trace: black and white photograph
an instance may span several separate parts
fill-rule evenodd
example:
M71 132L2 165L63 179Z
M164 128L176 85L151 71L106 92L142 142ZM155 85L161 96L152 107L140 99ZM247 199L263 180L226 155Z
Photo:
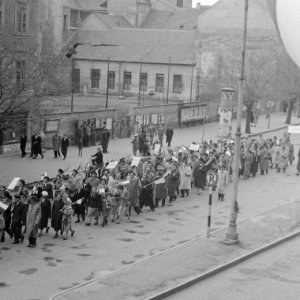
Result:
M300 300L300 75L300 0L0 0L0 300L179 300Z

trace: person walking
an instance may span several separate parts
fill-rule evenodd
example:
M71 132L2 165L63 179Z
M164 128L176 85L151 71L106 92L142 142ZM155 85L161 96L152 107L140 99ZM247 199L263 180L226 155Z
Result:
M30 157L32 157L33 159L34 155L34 147L36 140L36 134L35 131L31 137L31 153Z
M51 217L51 203L48 197L48 193L46 191L42 191L41 208L41 216L39 224L39 227L40 231L38 235L40 238L43 234L43 230L46 228L46 232L47 234L49 230L48 223L48 219L52 218Z
M24 239L24 237L22 234L22 226L25 222L24 208L24 204L21 202L21 198L19 194L15 195L14 194L13 200L10 211L11 211L11 221L10 232L12 237L14 237L14 241L13 244L17 244L21 242L22 243Z
M86 220L87 220L86 226L90 226L90 224L93 216L95 219L95 224L93 225L98 225L99 211L101 207L102 201L101 197L97 192L97 188L96 186L92 186L91 188L91 192L90 196L87 201L87 205L88 209Z
M91 146L91 128L89 124L86 126L86 131L87 139L86 144L87 142L87 147Z
M95 146L96 144L96 130L95 125L93 122L91 125L91 146Z
M172 139L174 132L173 130L169 125L166 131L166 142L168 145L169 148L171 145Z
M296 175L299 176L300 174L300 150L299 148L298 155L297 170Z
M288 163L289 151L285 144L283 144L281 149L279 161L279 165L277 169L277 171L279 174L282 168L283 172L284 174L288 166Z
M66 159L69 145L69 140L67 136L68 135L64 133L63 136L63 137L61 141L61 150L63 157L64 161Z
M163 141L164 129L161 123L158 128L158 135L159 143L161 146L162 148L163 146Z
M26 222L26 237L29 241L28 247L32 248L36 247L36 242L37 238L38 228L41 216L41 207L37 197L32 195L29 201L30 202L27 213Z
M58 231L61 230L62 230L62 219L63 215L62 211L61 211L64 206L64 202L61 194L59 193L54 200L52 207L51 220L51 226L54 230L55 234L53 237L54 239L58 238Z
M42 152L42 139L40 134L37 134L36 137L33 148L33 159L35 159L39 156L37 155L41 155L42 158L44 158L44 156Z
M218 171L218 179L217 186L218 200L223 201L225 196L225 189L229 182L229 173L226 165L221 165L219 170Z
M71 232L71 237L73 237L75 230L72 229L72 203L71 199L67 198L66 198L64 207L62 209L62 215L63 213L62 222L62 226L64 234L64 236L63 240L67 240L69 231Z
M54 153L54 157L56 158L61 156L60 154L61 142L61 138L58 134L57 131L52 138L52 145Z
M179 167L180 177L180 181L179 188L181 195L181 196L183 199L185 192L188 197L189 195L189 191L191 188L191 178L192 172L191 168L187 162L185 161L183 161L181 166Z
M22 133L20 137L20 144L21 156L22 158L26 156L27 152L26 154L27 137L26 135Z
M129 202L128 211L128 222L130 222L131 212L131 208L133 207L137 215L139 215L141 211L140 210L139 205L140 185L138 177L136 176L132 170L131 169L128 173L129 177L129 182L127 188L127 193L126 193L128 204Z
M103 152L103 153L107 153L108 151L108 146L110 134L108 129L106 127L106 123L104 123L103 131L102 134L101 141Z

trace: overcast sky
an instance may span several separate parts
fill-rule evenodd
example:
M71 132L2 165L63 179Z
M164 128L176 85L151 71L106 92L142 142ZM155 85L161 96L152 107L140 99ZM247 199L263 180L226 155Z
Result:
M219 1L217 0L193 0L193 6L196 6L198 2L199 2L204 5L211 5Z

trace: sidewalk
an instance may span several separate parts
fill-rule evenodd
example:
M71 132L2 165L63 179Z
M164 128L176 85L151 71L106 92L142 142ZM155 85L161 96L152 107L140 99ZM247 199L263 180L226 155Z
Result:
M69 172L80 165L85 166L89 160L90 155L95 154L97 146L83 149L83 157L78 157L77 147L71 146L68 151L68 155L66 160L58 159L54 159L53 150L47 150L44 159L39 158L33 161L30 157L21 158L17 156L8 156L0 157L0 185L8 185L14 177L21 177L27 182L39 180L42 174L47 172L50 177L56 176L58 168L66 170ZM193 142L201 142L203 140L216 139L218 122L205 124L203 137L203 126L192 127L180 129L175 129L172 144L172 146L189 145ZM270 128L268 128L268 121L263 114L260 117L256 128L252 128L252 133L255 134L263 133L267 136L273 137L275 135L282 137L283 132L286 127L285 122L285 114L277 113L271 116ZM112 140L109 144L109 153L104 155L104 160L117 160L132 154L132 148L131 139L127 138L119 140ZM300 123L300 119L293 117L291 122L294 124ZM242 120L242 131L244 134L245 120ZM234 119L233 124L233 137L234 135L236 122ZM275 133L272 131L282 129ZM29 152L29 146L26 151Z
M177 246L172 249L151 257L142 261L123 268L109 274L91 280L60 293L50 298L51 300L84 299L92 300L99 299L99 294L104 299L116 300L123 299L155 299L155 295L208 271L218 272L218 267L222 271L224 263L232 263L233 260L248 254L257 249L272 243L293 233L298 233L300 229L300 199L295 200L295 202L277 208L238 223L238 230L239 234L242 239L239 245L229 246L222 243L225 236L226 229L222 229L214 232L211 239L201 237Z

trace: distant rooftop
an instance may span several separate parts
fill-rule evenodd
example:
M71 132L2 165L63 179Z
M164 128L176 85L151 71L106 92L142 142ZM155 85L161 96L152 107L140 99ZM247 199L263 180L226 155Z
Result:
M87 11L100 10L106 10L107 6L107 0L62 0L64 1L64 5L71 8L81 10Z
M195 46L195 31L169 30L130 29L116 29L111 31L88 31L80 30L73 39L73 43L80 42L80 43L101 44L101 43L117 45L118 46L98 47L93 47L85 45L78 47L77 52L76 59L107 60L108 57L114 61L140 62L141 58L144 62L155 63L168 63L170 57L173 64L186 64L188 65L195 64L194 52Z

